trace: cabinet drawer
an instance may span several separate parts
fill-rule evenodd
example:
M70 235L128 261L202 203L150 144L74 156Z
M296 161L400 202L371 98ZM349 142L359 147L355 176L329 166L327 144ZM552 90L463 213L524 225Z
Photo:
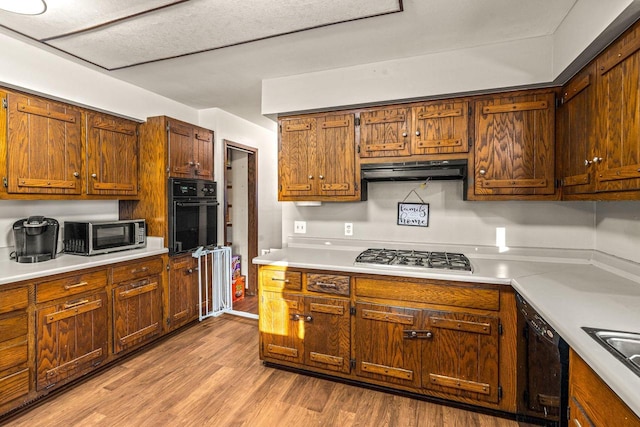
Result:
M36 302L39 303L56 299L68 297L96 289L104 288L107 284L107 270L100 270L91 273L77 274L71 275L58 279L46 282L38 283L36 289Z
M119 283L125 281L158 274L162 271L163 265L162 259L156 258L152 259L145 259L147 260L112 268L113 276L113 283Z
M28 358L28 346L27 337L23 336L10 341L7 341L0 344L0 372L5 370L22 364L26 365Z
M0 404L6 403L25 395L29 392L29 369L25 369L16 373L0 379Z
M0 320L0 342L5 342L20 336L26 336L28 331L28 318L26 312L20 315L8 317Z
M26 308L28 305L28 289L25 285L25 287L15 289L0 291L0 314L6 313L17 310Z
M446 282L436 281L404 281L396 279L382 279L356 278L356 296L380 298L450 306L498 311L500 307L500 291L496 289L487 289L461 286Z
M307 273L306 277L307 279L307 290L309 291L342 295L349 296L350 292L350 277L348 276L325 274Z
M266 288L279 289L301 290L302 287L301 272L296 272L284 270L277 270L265 269L260 271L260 285Z

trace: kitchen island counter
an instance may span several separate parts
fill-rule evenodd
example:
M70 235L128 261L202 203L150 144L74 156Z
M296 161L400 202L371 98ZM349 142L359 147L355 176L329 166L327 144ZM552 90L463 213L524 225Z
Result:
M330 242L293 242L286 248L253 259L254 264L337 271L364 274L374 274L444 280L497 284L509 284L526 299L632 410L640 416L640 399L636 393L640 388L640 378L581 329L585 327L640 332L640 265L595 251L517 248L501 253L495 248L487 248L439 245L429 250L442 250L465 253L473 265L473 273L383 266L356 265L354 261L357 255L366 248ZM374 242L372 247L382 247Z

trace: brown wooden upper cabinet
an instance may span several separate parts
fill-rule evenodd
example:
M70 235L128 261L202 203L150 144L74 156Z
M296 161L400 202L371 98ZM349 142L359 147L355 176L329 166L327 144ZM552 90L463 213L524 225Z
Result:
M195 178L207 180L213 180L213 132L209 130L171 119L167 119L168 144L169 148L169 176L177 178Z
M599 158L594 159L595 115L595 92L596 82L595 65L592 64L577 75L562 88L560 103L556 116L557 130L556 134L559 160L558 172L563 189L563 196L574 194L592 193L595 189L595 170Z
M595 160L596 178L596 190L602 192L640 190L640 111L638 107L638 93L640 89L640 24L637 24L600 55L596 61L597 78L596 83L597 116L596 143L591 160Z
M355 148L354 113L344 114L312 115L294 118L284 118L280 120L279 145L279 201L317 200L324 201L343 201L360 200L359 177L356 173Z
M375 158L452 153L468 153L468 114L469 106L467 100L445 100L441 101L426 102L409 106L399 106L367 110L360 113L360 136L359 153L361 158Z
M132 121L96 112L87 112L87 167L88 171L87 193L94 195L136 195L138 188L138 146L137 123Z
M484 97L475 101L475 140L473 182L468 196L469 200L477 199L496 200L538 198L555 198L554 116L555 112L555 96L553 92L529 91Z
M6 154L7 158L6 185L8 193L22 194L59 195L80 195L82 191L83 163L82 158L82 115L80 109L39 97L9 92L4 92L8 116L7 141Z

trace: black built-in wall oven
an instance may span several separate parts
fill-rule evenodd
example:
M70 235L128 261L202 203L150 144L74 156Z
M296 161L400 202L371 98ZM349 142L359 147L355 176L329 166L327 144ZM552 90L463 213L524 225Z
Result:
M171 255L193 251L199 247L212 247L217 245L217 229L218 207L216 187L216 182L193 179L181 179L171 178L169 182L169 251Z

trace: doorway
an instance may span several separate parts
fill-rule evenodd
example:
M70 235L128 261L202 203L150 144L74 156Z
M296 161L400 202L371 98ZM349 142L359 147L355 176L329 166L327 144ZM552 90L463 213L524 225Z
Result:
M258 195L257 191L258 167L258 152L256 148L247 146L227 140L223 140L224 164L224 245L232 248L232 255L238 257L239 269L234 270L234 283L232 308L234 312L251 314L257 316L257 267L251 263L252 259L258 255ZM244 295L241 295L242 286L244 286Z

